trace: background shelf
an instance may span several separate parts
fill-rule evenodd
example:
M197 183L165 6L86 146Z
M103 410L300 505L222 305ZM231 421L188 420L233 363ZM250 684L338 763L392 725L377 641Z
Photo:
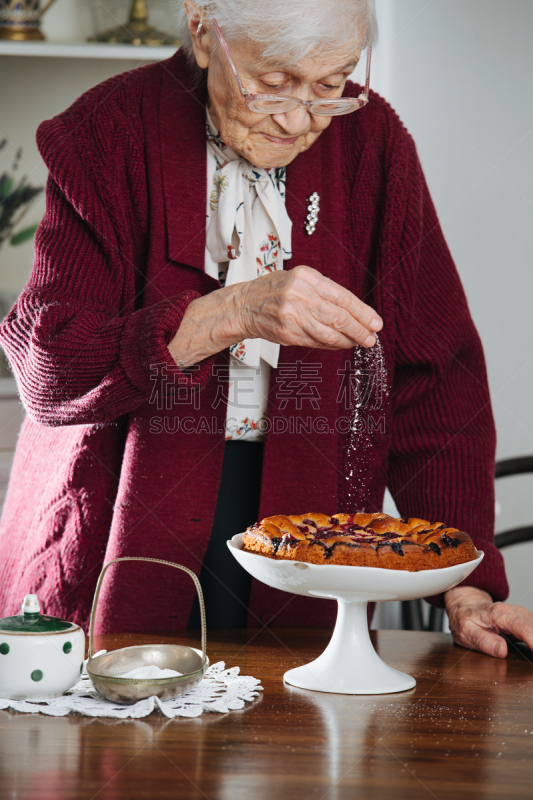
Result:
M146 46L135 46L124 44L114 44L81 42L27 41L22 42L0 41L0 55L66 58L107 59L117 59L143 61L158 61L171 57L175 52L177 48L172 46L150 47Z

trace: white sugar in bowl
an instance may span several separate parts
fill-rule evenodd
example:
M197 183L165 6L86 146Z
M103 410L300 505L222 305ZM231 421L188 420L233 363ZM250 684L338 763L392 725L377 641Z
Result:
M21 700L32 699L46 699L60 696L75 685L80 676L85 654L85 636L79 625L58 618L42 615L36 594L29 594L24 598L21 615L0 619L0 698Z

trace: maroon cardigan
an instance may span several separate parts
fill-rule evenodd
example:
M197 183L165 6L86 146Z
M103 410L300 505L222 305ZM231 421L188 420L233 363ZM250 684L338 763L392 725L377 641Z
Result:
M37 234L35 263L27 286L0 328L0 339L15 374L27 415L21 431L0 526L0 615L15 613L25 593L36 592L47 611L87 625L95 584L103 562L124 555L144 555L178 562L199 573L211 530L224 450L225 405L218 400L228 357L227 351L205 360L195 370L179 371L166 348L191 300L220 286L204 273L206 175L205 88L196 84L180 51L169 60L117 76L87 92L64 113L40 126L37 143L50 171L46 213ZM311 364L318 377L319 411L306 399L299 414L321 416L320 430L267 434L259 517L277 513L348 510L381 510L387 484L402 515L443 521L470 533L486 558L467 581L503 601L508 591L501 556L492 543L494 523L494 471L495 433L483 353L459 278L442 235L412 139L388 104L374 93L366 109L334 120L309 150L297 157L287 170L287 210L293 222L293 258L285 268L307 263L370 303L385 320L381 336L389 384L381 410L381 420L356 458L361 481L347 482L346 436L335 422L345 413L338 395L352 352L281 347L281 364ZM132 563L110 569L103 587L98 627L101 632L181 629L186 626L195 590L189 578L165 567ZM335 603L280 592L253 581L249 625L322 626L334 623ZM272 371L267 414L272 421L296 414L276 380L280 370ZM312 237L304 232L308 196L317 191L321 199L320 221ZM348 83L349 95L360 90Z

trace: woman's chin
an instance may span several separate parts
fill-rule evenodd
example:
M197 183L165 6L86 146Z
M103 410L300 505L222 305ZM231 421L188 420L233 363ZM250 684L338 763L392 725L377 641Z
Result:
M277 168L286 166L292 162L300 152L306 149L305 140L300 138L290 144L274 142L262 136L263 141L251 144L248 142L239 149L240 154L242 155L256 167L267 169Z

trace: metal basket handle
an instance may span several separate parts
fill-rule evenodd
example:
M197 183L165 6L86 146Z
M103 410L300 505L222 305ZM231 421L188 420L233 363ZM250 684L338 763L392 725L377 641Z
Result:
M198 579L194 572L183 566L167 561L159 559L143 557L123 557L112 560L104 565L99 577L96 588L91 611L89 637L89 659L92 659L94 655L94 629L96 616L96 612L101 586L105 573L110 566L117 563L127 561L140 561L164 564L181 570L189 574L194 581L198 596L200 608L201 622L202 662L202 666L205 666L206 656L206 627L205 608L202 590Z

